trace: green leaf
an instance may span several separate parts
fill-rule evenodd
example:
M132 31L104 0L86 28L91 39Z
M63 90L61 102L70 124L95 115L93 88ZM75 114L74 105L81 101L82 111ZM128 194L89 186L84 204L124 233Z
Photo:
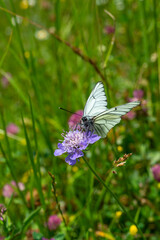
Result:
M43 236L41 233L33 232L33 234L32 235L34 240L41 240Z
M61 240L65 239L65 235L60 233L58 234L54 237L56 240Z
M24 220L23 225L21 231L25 230L24 229L33 219L39 212L41 208L40 206L39 208L38 208L35 210Z

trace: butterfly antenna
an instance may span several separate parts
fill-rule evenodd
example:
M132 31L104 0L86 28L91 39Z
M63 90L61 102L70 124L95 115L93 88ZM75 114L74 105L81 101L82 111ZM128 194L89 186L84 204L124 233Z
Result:
M58 108L61 110L63 110L70 113L75 114L79 116L81 116L81 115L73 112L65 109L61 107Z

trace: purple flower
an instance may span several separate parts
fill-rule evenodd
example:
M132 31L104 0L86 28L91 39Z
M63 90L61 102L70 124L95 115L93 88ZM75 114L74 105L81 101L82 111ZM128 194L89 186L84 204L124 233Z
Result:
M13 123L9 123L11 124L8 124L7 129L6 127L7 134L13 134L14 135L18 133L19 131L19 127Z
M138 98L136 99L141 100L142 99L144 95L144 91L140 89L141 90L135 90L133 93L134 98Z
M130 102L137 101L141 101L144 95L144 91L140 89L139 90L135 90L133 93L133 98L130 98L129 100Z
M105 27L104 30L106 34L113 34L115 31L115 27L111 25L109 25Z
M69 119L68 124L69 124L69 128L74 130L74 127L75 129L78 123L79 123L81 118L82 118L83 114L83 110L79 110L72 115L71 116Z
M160 164L156 164L156 165L152 167L152 172L155 180L159 182L160 182Z
M3 216L6 211L7 210L3 204L0 204L0 220L3 221L4 221L4 220Z
M69 165L73 165L76 163L76 159L78 159L84 155L83 150L84 150L89 146L87 145L92 144L99 140L101 137L97 135L84 132L77 130L73 131L69 131L66 135L62 134L63 138L64 136L64 140L62 143L58 143L58 149L55 150L54 155L57 156L61 155L64 153L68 153L68 155L65 160Z
M51 215L48 219L48 223L47 223L49 230L56 230L61 223L61 219L56 215Z

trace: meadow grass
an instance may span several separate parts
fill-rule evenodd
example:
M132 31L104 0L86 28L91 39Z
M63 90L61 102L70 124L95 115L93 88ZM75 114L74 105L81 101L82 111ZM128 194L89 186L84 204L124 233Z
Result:
M76 1L72 0L36 1L0 0L0 94L1 117L0 122L0 204L4 204L7 210L0 222L0 239L51 239L105 239L114 240L147 239L155 240L160 238L160 231L159 222L160 218L159 197L160 185L153 176L151 168L160 162L160 152L159 141L160 129L159 125L160 117L160 66L159 15L160 5L159 1L108 0L100 0ZM99 140L85 152L85 157L73 166L68 165L65 161L65 155L55 158L54 153L60 138L62 139L61 132L69 130L68 121L70 114L58 109L62 107L73 112L83 109L90 92L98 81L103 81L105 88L109 108L126 103L134 96L136 90L142 90L141 106L136 108L130 120L129 116L124 119L108 133L107 138ZM134 153L122 167L116 167L113 163L126 153ZM13 123L19 127L19 132L13 135L7 132L8 123ZM61 220L59 227L53 220L54 228L49 221L49 216L57 215ZM11 185L12 191L8 198L4 193L4 188L7 184ZM20 182L24 184L25 189L21 191ZM10 181L15 181L14 187Z

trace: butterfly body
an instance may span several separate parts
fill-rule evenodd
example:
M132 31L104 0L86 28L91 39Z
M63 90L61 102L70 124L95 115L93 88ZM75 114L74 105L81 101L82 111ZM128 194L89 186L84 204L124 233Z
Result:
M91 117L91 120L90 118L86 116L81 118L81 123L80 123L82 127L83 128L87 131L89 131L93 132L94 130L94 121Z
M121 116L123 116L124 115L132 109L140 104L140 102L138 101L126 103L126 104L109 109L107 107L107 96L106 98L104 87L102 82L98 82L92 91L86 103L83 116L81 119L80 124L82 128L86 131L94 132L95 133L103 138L106 137L107 134L110 130L112 128L121 121Z

